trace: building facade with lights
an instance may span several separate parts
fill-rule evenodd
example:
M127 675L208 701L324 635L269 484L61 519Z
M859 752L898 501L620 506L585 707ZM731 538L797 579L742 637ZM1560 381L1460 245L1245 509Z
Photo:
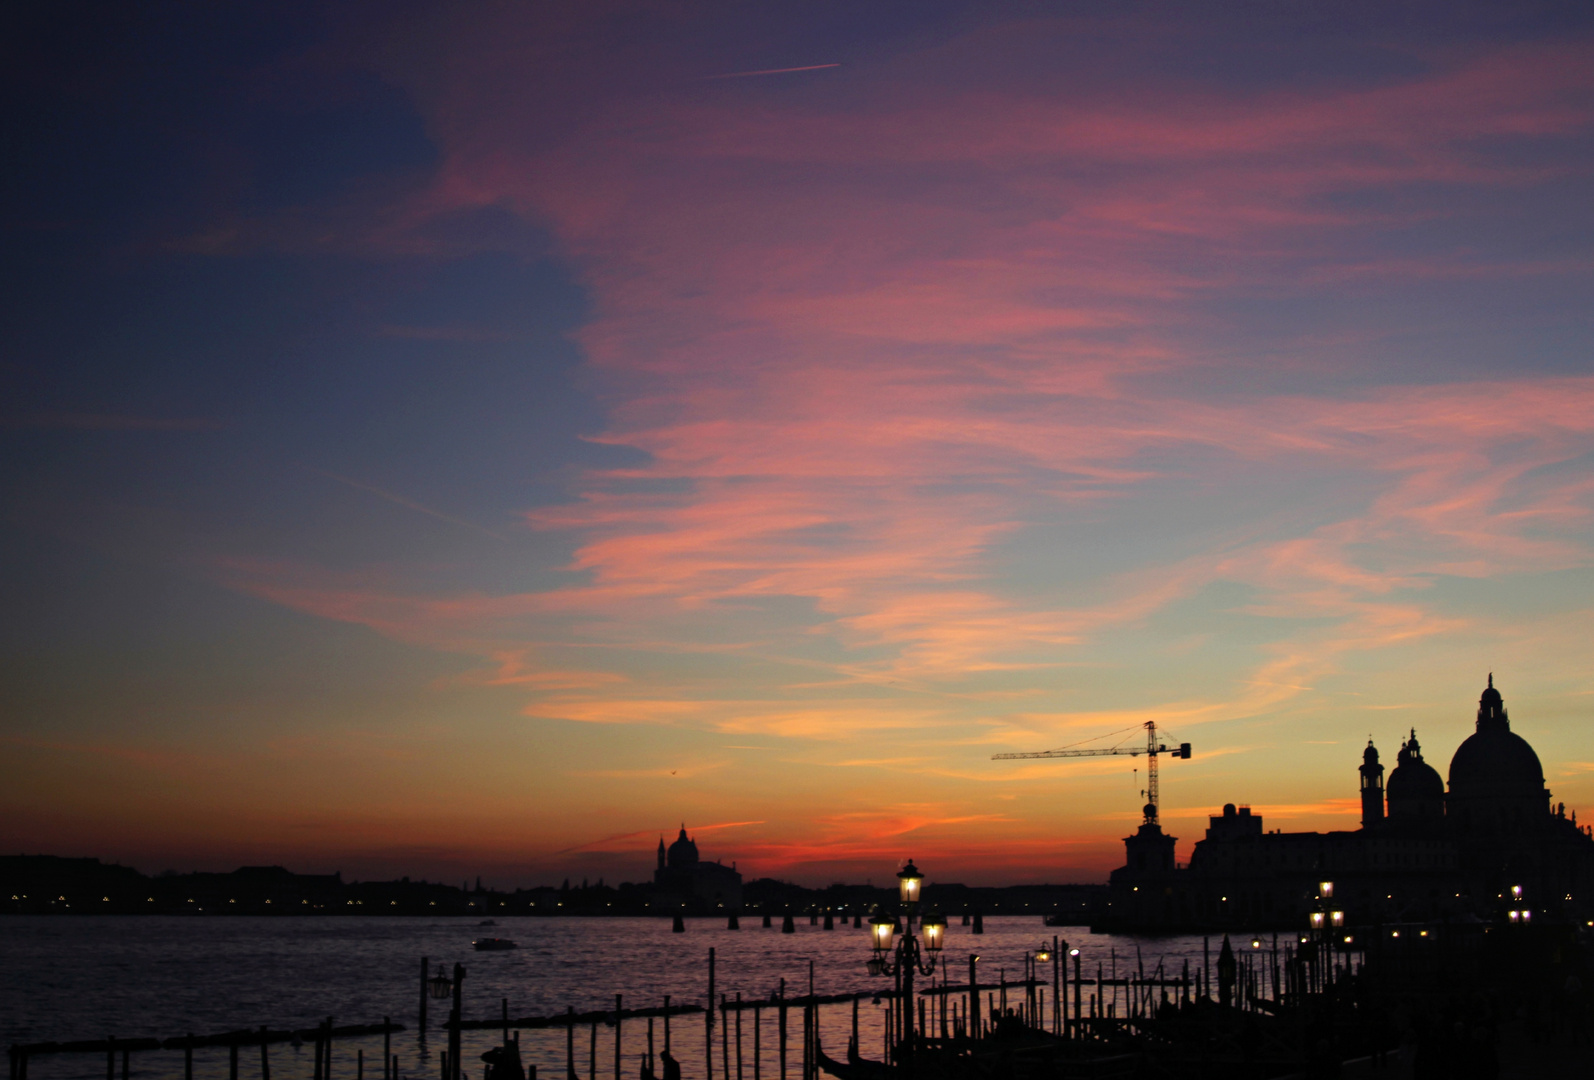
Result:
M1174 863L1172 836L1126 837L1127 864L1112 874L1109 903L1100 922L1112 928L1296 928L1304 925L1324 881L1336 882L1335 898L1354 924L1385 923L1520 918L1561 921L1594 919L1594 834L1552 801L1538 756L1526 741L1511 731L1508 714L1491 678L1479 702L1476 728L1451 757L1448 785L1425 759L1414 729L1402 743L1387 783L1377 749L1370 739L1359 768L1362 828L1328 833L1268 831L1249 807L1228 804L1214 817L1186 867Z

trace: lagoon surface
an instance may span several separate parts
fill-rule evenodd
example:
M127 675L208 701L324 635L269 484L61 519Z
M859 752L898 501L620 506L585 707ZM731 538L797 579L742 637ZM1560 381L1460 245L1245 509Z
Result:
M723 919L689 920L686 934L672 934L669 920L634 918L500 918L492 929L463 918L19 917L0 918L0 1035L7 1044L55 1040L180 1036L256 1027L308 1027L330 1015L337 1024L376 1023L389 1016L409 1029L393 1039L403 1078L437 1076L447 1002L433 1002L429 1040L419 1040L416 1025L421 957L430 957L433 973L464 963L466 1018L497 1017L505 997L512 1017L613 1008L617 992L627 1007L706 1003L709 947L717 951L717 991L750 999L769 997L786 978L788 997L806 993L810 960L819 995L888 988L892 980L867 975L868 933L840 923L830 932L799 919L796 934L786 935L748 915L739 931L726 930ZM1037 916L988 917L981 937L952 920L945 951L954 984L966 983L968 954L979 953L981 982L1022 978L1025 954L1057 933L1082 951L1083 973L1093 977L1097 963L1129 974L1139 951L1148 974L1160 960L1174 977L1186 959L1194 972L1202 962L1202 938L1091 935L1082 928L1047 929ZM88 1080L106 1075L103 1055L50 1055L31 1059L28 1080ZM564 1075L565 1042L563 1030L528 1030L521 1035L522 1054L544 1080ZM703 1078L704 1020L699 1014L672 1020L672 1046L688 1080ZM355 1051L364 1049L370 1074L380 1077L381 1037L336 1043L333 1080L355 1080ZM132 1055L132 1076L144 1080L182 1076L182 1052L155 1051ZM271 1047L272 1080L299 1080L312 1076L311 1048ZM850 1030L849 1007L826 1007L821 1030L826 1051L841 1056ZM631 1020L622 1029L626 1079L634 1080L647 1043L647 1021ZM879 1057L884 1009L865 1000L859 1011L864 1054ZM498 1041L497 1031L465 1032L464 1067L470 1080L481 1078L480 1052ZM196 1079L226 1077L227 1051L208 1048L195 1053ZM778 1078L775 1017L764 1015L762 1076ZM596 1080L613 1080L613 1029L601 1027ZM521 946L512 952L478 953L470 943L479 936L509 937ZM243 1052L240 1080L259 1080L259 1050ZM745 1078L752 1080L752 1016L744 1016ZM589 1031L577 1029L577 1068L586 1078ZM800 1044L800 1013L792 1013L792 1077ZM656 1021L656 1044L662 1048L662 1021Z

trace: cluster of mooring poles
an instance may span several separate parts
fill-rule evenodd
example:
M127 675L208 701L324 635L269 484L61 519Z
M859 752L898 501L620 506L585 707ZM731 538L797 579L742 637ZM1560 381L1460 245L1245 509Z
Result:
M136 1053L183 1051L183 1080L193 1080L195 1050L227 1049L229 1080L240 1079L240 1051L259 1046L259 1078L270 1080L272 1075L269 1047L286 1042L297 1048L311 1043L314 1055L313 1080L333 1080L333 1044L382 1035L381 1080L401 1080L397 1056L392 1053L391 1036L406 1029L384 1018L380 1024L335 1027L330 1017L312 1028L293 1030L279 1030L263 1027L199 1036L191 1034L169 1038L105 1039L11 1045L9 1051L11 1080L27 1080L30 1058L63 1054L106 1054L106 1080L117 1080L119 1059L121 1080L131 1080L131 1056ZM365 1047L356 1046L352 1074L345 1074L348 1080L365 1080ZM379 1075L374 1067L372 1080Z

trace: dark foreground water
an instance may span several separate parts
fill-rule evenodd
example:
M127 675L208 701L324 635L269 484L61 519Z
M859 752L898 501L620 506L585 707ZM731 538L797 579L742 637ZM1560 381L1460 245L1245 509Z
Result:
M6 1043L211 1033L248 1027L305 1028L330 1015L337 1024L377 1023L386 1015L409 1028L392 1042L404 1079L437 1077L447 1003L434 1003L429 1040L416 1038L420 959L429 956L434 972L465 964L465 1015L496 1018L506 997L512 1017L612 1008L618 992L627 1008L706 1001L708 949L717 949L717 990L749 999L770 997L784 976L790 996L806 993L811 960L818 994L885 988L891 981L867 976L868 932L841 926L828 932L799 919L797 933L787 936L749 916L740 931L726 931L722 920L691 920L684 935L658 919L502 918L490 929L468 920L381 918L6 917L0 920L0 1036ZM1022 978L1024 955L1057 932L1081 949L1085 975L1116 962L1120 976L1133 969L1138 947L1148 974L1160 959L1173 977L1187 958L1194 972L1202 962L1203 939L1090 935L1080 928L1051 930L1035 917L991 917L981 937L956 924L949 928L946 952L953 984L966 982L968 954L979 953L981 982ZM106 1075L103 1055L51 1055L30 1060L29 1080L88 1080ZM548 1080L564 1077L565 1042L563 1030L528 1030L521 1035L522 1054ZM701 1080L705 1022L699 1015L672 1019L672 1047L689 1080ZM368 1076L380 1077L381 1036L335 1044L333 1080L355 1080L356 1050L365 1050ZM312 1074L311 1048L270 1047L272 1080L303 1080ZM182 1076L182 1052L134 1053L131 1074L140 1080ZM647 1043L647 1021L632 1020L623 1024L624 1079L635 1080ZM851 1026L848 1006L826 1007L821 1030L827 1051L841 1055ZM861 1041L866 1055L879 1057L884 1006L861 1004ZM498 1041L496 1031L464 1033L467 1077L481 1080L480 1052ZM596 1080L614 1080L614 1029L599 1027ZM195 1052L196 1079L226 1077L226 1049ZM775 1016L764 1015L762 1076L778 1078ZM508 937L520 943L514 952L477 953L470 944L478 936ZM260 1080L259 1049L242 1050L240 1080ZM752 1017L743 1017L744 1080L752 1080ZM577 1070L586 1078L589 1031L577 1029ZM793 1013L792 1061L800 1044L800 1013ZM662 1049L662 1021L656 1021L655 1044Z

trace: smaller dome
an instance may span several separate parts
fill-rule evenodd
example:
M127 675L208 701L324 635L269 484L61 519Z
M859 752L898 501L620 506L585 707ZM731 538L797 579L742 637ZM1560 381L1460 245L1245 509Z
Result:
M1397 802L1426 799L1443 800L1445 789L1443 780L1433 767L1424 762L1419 743L1413 728L1409 739L1403 743L1397 755L1397 766L1390 775L1386 787L1386 796L1391 806L1391 812L1395 813Z
M1364 751L1363 759L1365 765L1376 765L1379 761L1378 752L1370 737L1368 744Z

